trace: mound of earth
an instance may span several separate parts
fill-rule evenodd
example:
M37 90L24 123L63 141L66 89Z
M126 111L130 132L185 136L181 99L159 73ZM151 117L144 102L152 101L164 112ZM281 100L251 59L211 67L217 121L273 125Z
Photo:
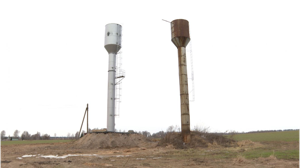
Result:
M170 144L172 144L175 148L179 149L182 148L188 148L203 147L207 147L213 145L218 145L226 147L232 146L236 146L236 141L225 137L221 135L209 133L191 132L191 139L190 143L186 144L183 142L182 138L181 133L175 132L169 132L166 136L159 141L158 146L166 146Z
M71 145L75 148L84 149L93 149L114 148L119 148L126 147L124 148L139 147L144 147L153 146L153 144L142 135L138 134L132 134L112 133L89 133L91 134L87 134L78 140Z

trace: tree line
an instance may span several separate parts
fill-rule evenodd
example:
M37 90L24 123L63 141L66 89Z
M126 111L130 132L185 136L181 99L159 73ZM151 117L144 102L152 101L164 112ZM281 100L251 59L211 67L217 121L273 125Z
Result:
M14 136L9 138L15 138L23 140L46 140L50 139L50 135L46 134L41 135L41 133L39 132L35 133L37 134L32 134L32 135L27 132L29 131L24 131L19 137L20 132L19 130L15 130L13 135ZM2 130L1 133L1 140L3 140L9 137L6 137L6 133L5 130Z
M50 135L46 134L41 135L40 131L35 134L29 134L28 131L24 131L19 137L20 131L16 130L15 129L13 136L13 138L17 138L23 140L46 140L55 138L58 139L62 138L67 139L73 139L83 137L85 133L84 129L80 134L78 130L75 134L72 134L68 133L66 137L56 137L56 133L55 132L54 137L50 137ZM160 131L155 133L151 133L147 131L135 131L131 130L127 132L138 133L148 138L161 138L165 137L168 132L180 132L180 127L176 126L169 126L167 130L165 131ZM272 132L285 131L287 131L300 130L298 129L285 129L283 130L264 130L250 131L246 133ZM196 127L192 130L198 132L207 133L209 132L209 128L204 128ZM5 130L1 130L1 140L7 138ZM89 129L89 132L98 131L104 130L102 129L95 128L93 129ZM234 131L228 132L226 131L226 132L222 134L234 134L239 133ZM126 132L125 130L114 130L117 132Z

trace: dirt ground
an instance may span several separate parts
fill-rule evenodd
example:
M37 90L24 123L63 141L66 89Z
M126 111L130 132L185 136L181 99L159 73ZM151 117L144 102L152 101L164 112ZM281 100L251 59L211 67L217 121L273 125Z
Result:
M264 168L287 168L299 167L299 160L280 160L273 156L265 158L247 159L237 153L251 148L260 147L262 144L255 143L247 141L240 142L234 146L228 146L228 141L226 147L216 143L218 142L208 143L205 147L202 139L199 147L195 146L188 148L177 148L171 143L163 143L148 140L141 136L133 135L134 136L113 135L113 138L108 135L88 135L74 142L67 143L45 144L19 145L12 145L2 146L1 153L1 168L13 167L32 168L61 168L98 167L107 167L116 168L120 167L139 168L182 168L186 167L191 168L229 168L236 168L240 167L251 168L255 167Z

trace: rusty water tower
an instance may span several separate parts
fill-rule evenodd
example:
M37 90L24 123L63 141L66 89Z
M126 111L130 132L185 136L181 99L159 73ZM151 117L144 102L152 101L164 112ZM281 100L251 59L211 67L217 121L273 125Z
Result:
M187 20L181 19L176 19L178 20L173 20L171 23L171 31L172 41L177 48L178 50L178 55L179 75L180 91L181 113L181 129L184 143L189 143L190 141L190 125L189 104L189 100L188 83L187 70L186 51L186 47L190 40L189 29L189 23Z

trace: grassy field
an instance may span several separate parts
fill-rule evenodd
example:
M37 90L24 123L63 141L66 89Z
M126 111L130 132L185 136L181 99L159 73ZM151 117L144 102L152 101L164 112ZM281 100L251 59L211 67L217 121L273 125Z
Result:
M23 140L25 141L20 140L18 141L1 141L1 145L3 146L4 145L18 145L31 144L35 144L50 143L61 143L73 141L74 140Z
M295 160L299 159L299 150L295 149L290 150L286 150L278 148L273 150L274 149L268 148L258 148L260 149L255 149L248 151L244 152L243 155L244 157L248 159L252 159L262 157L268 157L272 155L279 159L291 160Z
M254 142L258 142L264 144L264 146L259 148L248 150L242 153L242 157L243 156L248 159L252 159L262 157L268 157L272 155L279 159L294 160L299 160L299 131L285 131L281 132L273 132L255 133L237 134L233 136L233 140L234 139L238 141L246 140L250 140Z
M205 149L199 150L191 148L192 149L174 151L170 153L166 153L167 157L175 158L179 160L183 159L227 159L240 157L244 157L246 159L266 158L274 155L277 159L292 160L299 160L299 131L285 131L281 132L270 132L258 133L236 134L232 138L238 141L249 140L262 145L258 147L247 146L245 147L239 147L232 149L227 148ZM31 141L2 141L1 145L35 144L48 143L61 143L73 141L74 140L35 140Z
M299 141L299 131L283 131L281 132L271 132L257 133L253 133L237 134L233 136L233 139L238 141L245 140L250 140L254 142L260 142L273 141L277 141L294 142Z

